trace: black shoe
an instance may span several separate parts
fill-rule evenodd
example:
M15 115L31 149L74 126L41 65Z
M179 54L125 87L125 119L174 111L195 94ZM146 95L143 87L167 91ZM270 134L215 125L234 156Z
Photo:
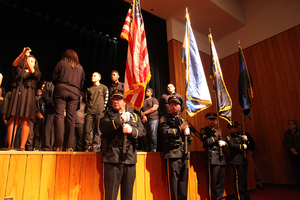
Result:
M300 187L297 187L293 189L296 191L300 191Z
M263 189L264 191L265 187L262 185L257 185L256 187L259 189Z

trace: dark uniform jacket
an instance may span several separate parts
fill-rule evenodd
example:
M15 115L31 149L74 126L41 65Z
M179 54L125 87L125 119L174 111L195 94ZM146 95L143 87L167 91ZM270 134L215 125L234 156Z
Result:
M228 158L228 162L229 164L238 165L247 165L248 163L247 158L244 158L244 154L243 152L247 150L243 148L244 141L240 135L231 134L227 136L227 142L230 149L230 153ZM249 143L247 140L246 142L247 146Z
M224 155L220 157L220 148L218 142L218 140L223 140L223 139L220 135L219 139L214 133L216 132L216 129L214 127L213 129L208 126L204 127L206 128L202 128L200 132L201 132L202 140L204 144L204 148L206 149L207 155L207 159L208 165L226 165L226 163ZM222 147L223 152L224 152L224 148Z
M146 130L143 125L139 116L133 113L130 114L130 119L127 123L132 127L132 134L127 134L127 150L126 157L127 158L123 159L123 142L124 134L122 130L122 124L120 120L121 113L115 110L109 110L111 111L106 111L104 116L101 120L100 124L100 128L102 135L107 142L107 147L106 151L102 156L102 162L115 163L135 164L137 161L137 154L135 146L137 143L136 138L142 137L146 135Z
M164 154L164 159L171 158L182 158L184 155L184 140L185 142L184 132L180 130L179 126L183 123L183 119L179 117L176 117L170 113L160 118L160 126L159 127L160 131L164 137L165 138L163 150ZM186 137L188 137L188 151L192 138L193 140L193 135L190 131L190 135Z
M295 148L298 153L300 153L300 131L299 129L295 129L297 130L292 134L293 133L289 130L284 133L284 143L285 147L289 150L293 148ZM289 152L289 156L293 156L294 154L292 152L288 151Z

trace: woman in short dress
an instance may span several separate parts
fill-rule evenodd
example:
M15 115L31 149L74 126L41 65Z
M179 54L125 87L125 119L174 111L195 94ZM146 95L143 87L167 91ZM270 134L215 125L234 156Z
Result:
M7 132L8 148L13 148L15 144L11 144L11 141L14 124L15 116L16 118L15 128L14 135L15 135L19 122L21 122L21 135L20 146L21 150L25 150L25 146L27 141L30 130L30 119L34 123L36 119L36 113L35 92L37 84L40 78L41 74L38 63L35 57L30 54L31 49L27 47L23 49L22 53L17 57L13 63L12 69L13 73L13 80L11 97L8 108L7 117L11 117ZM23 75L23 81L21 86L21 79ZM24 73L23 71L23 67L25 63ZM17 94L20 90L20 95ZM19 103L18 101L18 97L19 95Z

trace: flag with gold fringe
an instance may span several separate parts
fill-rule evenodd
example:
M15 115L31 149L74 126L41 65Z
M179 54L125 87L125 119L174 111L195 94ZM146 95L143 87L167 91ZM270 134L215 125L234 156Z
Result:
M125 22L123 26L121 34L121 38L128 40L128 46L126 66L124 81L123 96L124 101L130 106L135 109L139 110L143 107L143 103L145 96L145 89L151 78L150 66L149 62L147 45L143 19L140 6L138 0L133 0L126 17Z
M219 117L224 119L230 123L231 125L231 121L232 111L231 113L232 106L232 102L224 81L218 56L215 46L213 41L212 34L209 34L209 40L211 48L211 65L210 63L211 68L210 73L210 77L213 81L213 87L216 95L218 114L219 112Z
M186 14L186 29L183 47L182 54L182 61L185 61L186 71L186 90L185 103L189 116L194 116L199 112L207 108L212 105L211 99L203 67L200 57L197 44L193 33L188 12Z
M250 114L251 103L250 98L248 93L248 89L250 89L250 94L252 99L253 97L253 93L252 89L253 83L245 61L241 46L239 46L239 65L240 71L238 83L239 103L243 109L243 113L251 120L251 112Z

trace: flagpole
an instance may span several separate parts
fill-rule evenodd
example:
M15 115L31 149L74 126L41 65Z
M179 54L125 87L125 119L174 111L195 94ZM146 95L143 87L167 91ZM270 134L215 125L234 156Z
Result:
M242 106L242 111L243 127L243 134L245 137L245 118L244 109ZM240 44L241 44L240 41L241 40L238 40L239 50L239 52L240 50L244 59L243 51L242 53L242 48ZM245 148L243 152L243 156L246 160L247 156L247 152ZM247 67L246 68L248 78L249 82L250 80L250 79ZM249 83L251 92L251 95L253 98L252 94L253 95L252 93L251 82L250 82ZM244 144L246 144L246 142L244 139ZM244 61L245 63L245 60Z
M216 101L217 101L216 106L217 114L217 118L218 130L222 131L220 129L220 125L219 121L220 123L219 117L218 106L218 102L217 91L215 91ZM224 156L222 146L219 146L220 156L220 157ZM209 27L209 32L211 36L211 30ZM219 134L218 139L222 140L220 139L221 137L221 135L220 136ZM217 85L217 81L215 84ZM212 54L211 56L213 56ZM216 88L218 88L217 86Z
M245 137L245 116L243 112L243 108L242 107L242 112L243 126L243 134ZM246 149L244 149L243 154L244 158L246 159L247 158L247 154ZM244 139L244 144L246 144L246 142Z
M186 160L188 158L187 153L188 155L188 149L187 145L188 145L187 139L187 135L184 135L184 141L185 139L184 144L185 148L184 151ZM190 50L188 47L188 59L187 57L188 61L188 66L187 66L189 69L190 61L189 63L190 59ZM187 120L187 111L185 108L185 120ZM186 18L188 15L188 9L186 6ZM189 29L187 30L188 32L187 36L189 39ZM185 20L189 20L189 16L188 19ZM186 76L187 78L187 73ZM189 42L188 43L189 45Z

